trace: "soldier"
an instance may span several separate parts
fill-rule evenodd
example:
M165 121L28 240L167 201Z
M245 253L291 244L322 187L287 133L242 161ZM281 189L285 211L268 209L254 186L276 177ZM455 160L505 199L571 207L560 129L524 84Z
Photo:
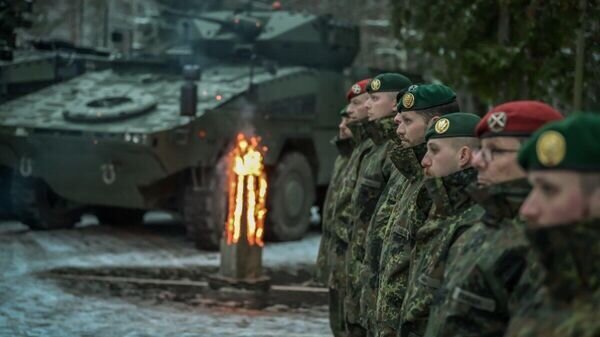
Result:
M477 172L470 166L473 150L478 149L479 143L474 130L480 119L477 115L459 112L445 115L429 128L426 135L427 151L421 163L427 178L424 185L433 204L432 209L426 222L415 231L410 262L408 285L401 311L400 336L424 336L430 305L435 291L441 284L447 255L451 246L460 235L480 218L484 211L463 191L467 186L476 181Z
M406 180L397 169L393 169L390 177L381 195L368 225L367 231L365 235L364 246L365 255L360 266L359 279L361 291L359 303L360 307L359 315L362 321L361 325L367 328L367 336L376 336L376 321L375 317L379 267L379 260L388 220L394 206L400 197ZM386 139L390 142L387 159L391 162L390 156L392 152L397 153L401 148L397 145L401 144L395 129L389 130L386 134ZM404 92L400 92L396 97L394 112L397 113L396 107Z
M339 153L335 161L331 180L328 188L323 207L322 234L317 260L317 273L316 278L319 283L327 284L330 276L331 266L330 258L334 255L331 246L333 207L335 200L337 191L341 183L342 173L348 163L353 147L353 143L351 131L347 127L348 117L345 106L340 112L341 120L338 135L331 140L335 145ZM339 309L335 302L329 304L330 314L331 330L335 332L336 323L336 319ZM335 292L334 288L329 290Z
M563 121L551 123L540 130L523 146L518 155L519 163L528 173L528 178L533 188L519 211L527 223L526 233L533 250L537 253L546 272L543 281L547 292L541 291L536 302L523 307L519 315L511 318L507 336L582 337L600 336L600 323L598 319L600 310L600 147L596 141L600 131L600 116L581 113L569 117Z
M376 328L378 336L396 336L398 325L400 321L400 311L406 288L410 251L410 241L415 228L419 228L425 219L430 208L431 202L422 186L423 180L423 173L420 162L426 152L425 135L428 125L436 120L442 115L459 111L455 93L449 88L443 85L435 84L427 85L414 85L403 95L397 108L398 113L395 118L398 126L397 132L403 144L401 149L390 152L390 159L406 180L400 198L395 204L389 218L379 260L379 281L376 298ZM395 147L399 146L396 142Z
M366 103L368 120L364 125L368 136L373 143L371 150L367 153L361 161L358 180L351 199L352 207L347 210L351 212L352 228L352 235L350 244L347 251L347 259L346 264L348 285L345 304L348 331L350 336L365 336L367 328L365 322L361 320L359 303L361 288L359 282L359 274L364 254L364 241L369 222L381 194L387 184L391 174L394 169L390 161L386 159L389 146L386 134L396 129L393 119L397 94L407 89L411 84L410 80L401 74L385 73L375 77L367 88L369 98Z
M444 280L432 304L425 336L503 336L510 315L509 304L512 296L516 294L516 285L521 280L528 265L535 265L528 258L528 248L517 212L530 188L526 180L524 171L517 165L516 154L522 141L545 123L563 118L559 112L544 103L535 101L517 101L499 105L487 113L476 128L476 134L481 140L481 150L477 151L471 163L478 172L477 180L480 186L473 186L467 190L485 211L480 221L463 233L451 249L444 274Z
M356 182L360 161L364 155L369 150L372 143L366 137L362 124L367 118L367 110L365 104L368 98L366 90L370 80L366 79L353 84L347 94L348 104L346 111L348 117L347 126L352 134L354 146L347 163L341 172L336 195L332 201L331 220L331 235L329 249L331 254L328 262L330 267L328 284L330 300L330 323L334 336L347 336L344 305L345 291L347 283L346 279L345 260L346 251L350 241L351 230L350 225L350 220L347 216L353 190Z

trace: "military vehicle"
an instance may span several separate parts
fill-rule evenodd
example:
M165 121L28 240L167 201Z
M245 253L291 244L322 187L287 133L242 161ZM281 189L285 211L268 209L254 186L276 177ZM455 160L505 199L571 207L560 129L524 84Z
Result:
M0 105L0 164L10 168L14 174L9 196L20 220L33 229L67 228L74 225L84 211L93 211L102 223L141 223L144 211L158 209L180 213L189 235L199 248L216 249L224 229L227 188L224 175L224 159L239 132L257 134L268 149L264 158L269 180L267 226L267 237L276 240L294 240L302 237L309 225L309 214L318 190L329 182L335 151L328 141L337 133L338 111L344 102L344 90L348 84L341 71L353 62L359 46L357 27L342 23L329 16L319 16L303 13L246 8L238 11L210 11L199 16L180 13L175 21L161 27L175 27L180 32L159 55L140 53L134 58L112 61L110 69L92 72Z
M103 69L109 59L110 54L107 50L77 46L69 42L57 40L41 40L27 41L17 49L16 42L16 30L20 28L26 29L31 27L32 23L29 17L32 11L32 0L9 1L0 0L0 103L4 102L62 81L78 76L91 69L96 70ZM8 167L0 165L0 218L11 217L11 203L7 192L10 187L11 172Z

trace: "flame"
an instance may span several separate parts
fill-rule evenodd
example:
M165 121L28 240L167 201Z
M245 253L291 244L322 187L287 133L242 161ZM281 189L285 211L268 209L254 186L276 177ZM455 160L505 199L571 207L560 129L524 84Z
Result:
M247 137L240 133L237 137L237 141L233 150L229 153L228 162L228 215L226 224L227 244L233 244L238 243L244 231L249 244L263 246L264 222L267 211L266 206L267 182L265 169L263 163L263 152L267 149L259 147L259 137ZM245 224L247 228L241 228Z

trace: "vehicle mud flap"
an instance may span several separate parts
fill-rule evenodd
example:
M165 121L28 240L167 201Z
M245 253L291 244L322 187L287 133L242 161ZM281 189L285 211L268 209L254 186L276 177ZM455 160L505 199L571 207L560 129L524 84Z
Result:
M266 232L268 240L283 241L297 240L302 238L310 226L310 210L315 200L315 182L310 164L303 154L296 152L292 152L285 155L279 162L269 177L269 183Z

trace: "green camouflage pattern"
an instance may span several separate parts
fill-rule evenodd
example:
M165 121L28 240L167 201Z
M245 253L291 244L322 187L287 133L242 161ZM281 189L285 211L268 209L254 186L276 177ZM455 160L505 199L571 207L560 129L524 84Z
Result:
M360 307L360 316L363 320L361 324L367 327L367 331L369 335L373 335L376 330L376 303L377 291L379 280L380 256L389 218L395 205L400 199L406 185L406 180L399 170L394 169L386 186L379 200L367 230L365 240L365 256L363 259L360 272L360 278L361 294L359 303ZM388 154L388 161L392 155L398 157L402 148L398 141L399 139L396 133L396 124L394 127L382 129L382 132L391 144Z
M352 237L347 252L346 270L348 283L345 304L347 319L350 323L362 325L360 321L360 308L358 304L360 300L360 268L365 255L365 239L369 224L379 199L383 192L393 171L396 171L391 162L387 159L390 145L383 130L395 127L393 118L389 117L366 123L366 131L375 145L362 161L360 166L359 178L351 199L352 206Z
M336 158L330 183L327 190L323 206L322 219L322 235L317 256L316 269L316 280L322 284L326 284L329 278L330 271L331 243L331 237L333 213L333 203L336 198L337 191L341 183L342 174L341 173L345 168L350 158L354 143L351 138L345 139L341 139L337 136L331 141L335 145L339 154Z
M510 315L509 304L517 286L527 267L537 262L529 260L529 245L525 237L523 224L518 218L518 211L522 203L530 191L530 186L525 178L481 188L473 186L467 190L485 211L481 220L462 234L450 251L444 274L444 281L433 300L425 336L431 337L452 336L504 336Z
M464 231L477 222L483 214L483 209L465 192L465 188L476 181L477 173L472 167L441 178L431 178L426 180L424 185L434 205L429 217L423 226L416 231L411 256L408 283L408 287L401 310L400 336L409 336L413 334L419 336L424 335L430 307L435 291L440 288L443 278L443 274L450 247Z
M376 306L376 329L381 336L395 335L400 319L400 311L406 290L408 278L408 274L411 246L415 230L423 224L431 207L431 202L423 186L424 178L420 162L426 150L425 143L415 147L402 149L390 152L390 158L396 167L406 179L406 186L400 201L395 204L389 219L380 258L379 282Z
M362 325L367 327L368 331L375 331L375 325L376 298L379 281L380 256L389 218L395 205L401 197L406 184L406 180L398 170L394 169L378 203L367 230L365 240L365 254L360 269L360 280L361 294L359 303L360 305L360 316L363 320Z
M566 337L591 337L600 336L600 322L598 314L600 310L600 244L600 219L595 219L572 225L559 226L527 231L527 236L545 269L544 283L546 287L538 291L535 300L522 307L520 312L512 318L506 336L511 337L555 336Z
M356 145L351 155L345 168L341 173L340 187L333 204L332 217L332 230L331 249L334 253L330 260L331 271L328 286L331 288L345 288L346 284L345 255L352 234L351 221L352 206L351 202L352 194L356 185L361 161L373 146L373 142L367 137L366 132L362 123L355 123L348 125L352 132L354 141ZM345 297L341 297L342 302Z
M334 336L343 336L347 335L347 327L346 327L344 302L347 282L345 266L346 252L352 234L350 224L351 197L358 178L358 170L362 159L370 150L374 143L367 136L362 123L355 123L348 126L352 132L355 146L344 169L340 173L340 182L335 198L332 202L331 221L331 237L329 250L330 254L328 261L330 269L329 275L329 279L327 283L330 294L330 304L330 321Z

